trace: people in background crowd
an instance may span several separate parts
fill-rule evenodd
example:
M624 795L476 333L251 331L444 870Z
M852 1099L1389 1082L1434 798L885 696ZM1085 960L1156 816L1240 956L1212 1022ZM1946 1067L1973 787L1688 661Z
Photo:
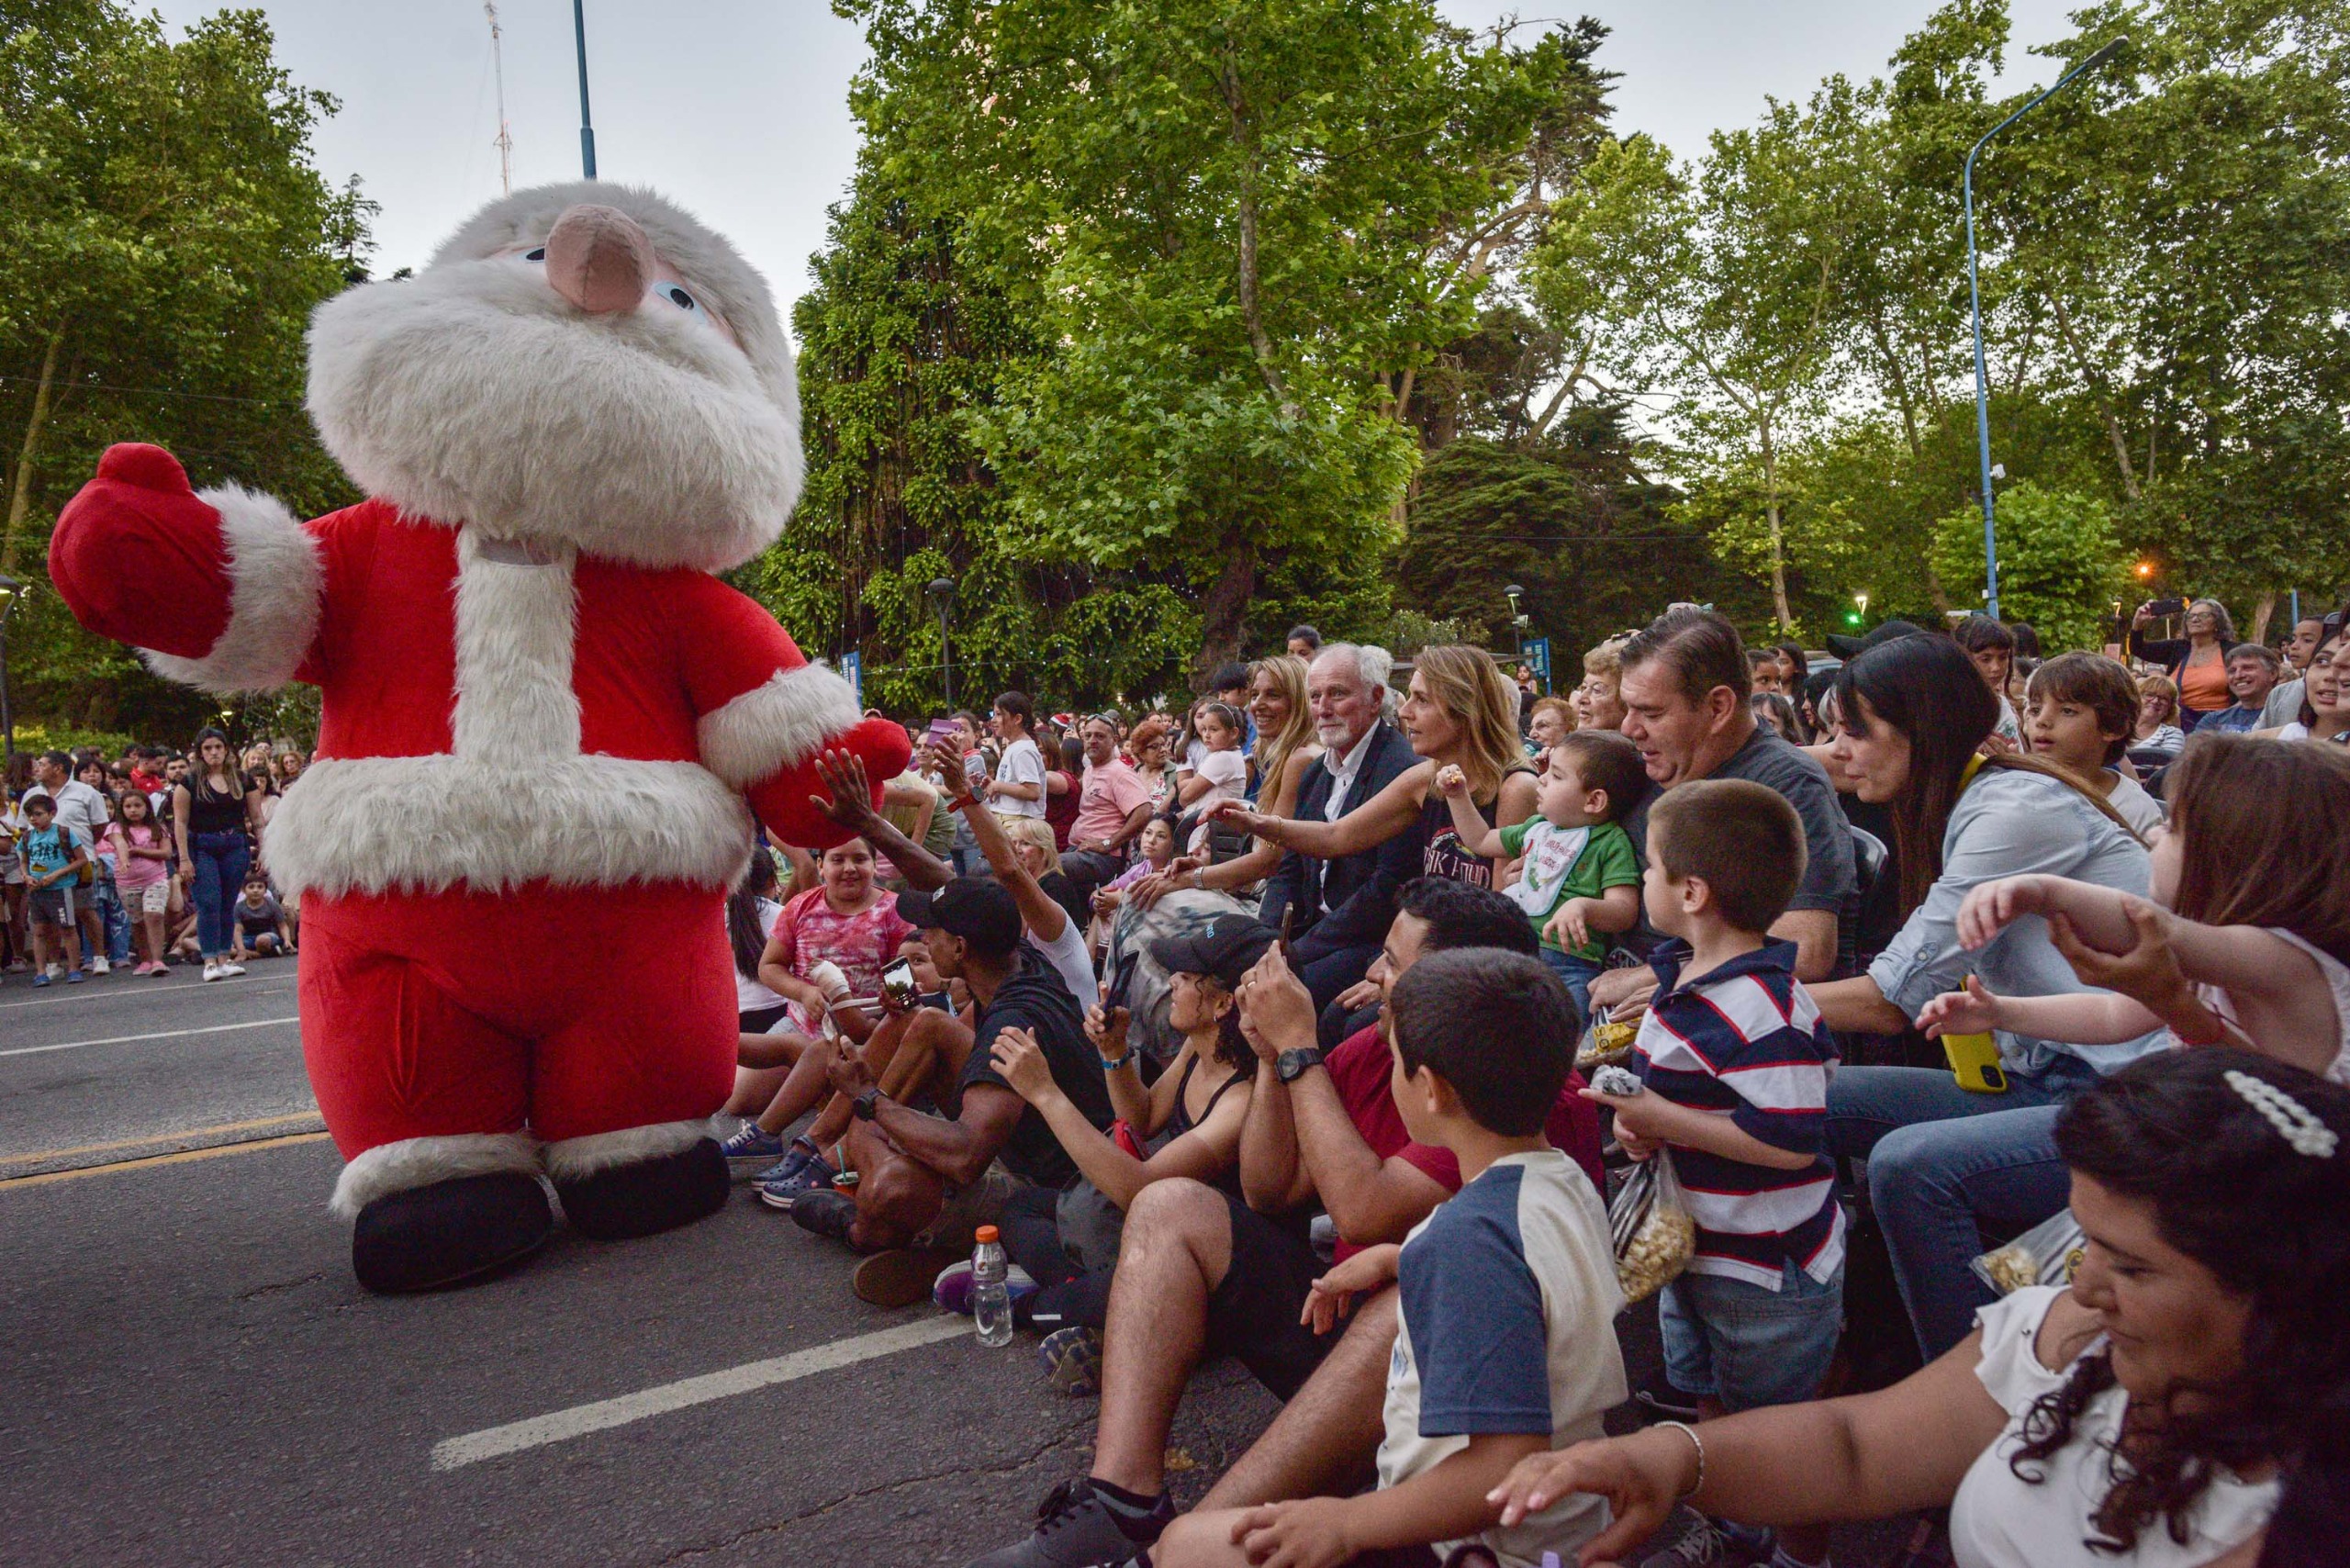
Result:
M1554 696L1546 696L1535 701L1529 716L1527 738L1528 750L1538 771L1547 766L1547 753L1578 727L1576 715L1571 700Z
M1627 714L1620 695L1622 639L1601 643L1583 655L1583 678L1572 696L1578 728L1619 730Z
M2184 614L2185 638L2148 639L2144 631L2156 618L2151 602L2137 609L2125 641L2131 657L2160 666L2180 689L2182 729L2191 734L2203 718L2230 707L2233 701L2228 686L2227 654L2236 645L2232 621L2220 601L2206 598L2189 601Z
M2302 701L2296 717L2274 733L2278 739L2319 741L2336 745L2350 744L2350 641L2338 635L2317 651L2303 683Z
M1035 724L1034 706L1025 692L1007 691L997 697L992 711L991 730L1002 749L992 776L979 787L987 808L1002 816L1043 818L1046 814L1046 767L1043 754L1032 734Z
M1300 624L1292 627L1285 639L1285 650L1289 655L1310 664L1318 655L1323 645L1322 634L1312 624Z
M2205 717L2199 725L2242 734L2263 726L2263 716L2267 700L2282 680L2282 661L2277 651L2258 643L2240 643L2228 651L2225 666L2228 690L2234 700L2232 705Z
M1105 715L1090 715L1079 727L1084 764L1078 794L1078 809L1069 827L1069 847L1062 856L1063 868L1080 894L1087 896L1119 876L1125 867L1131 844L1152 819L1150 785L1140 771L1118 758L1116 723Z
M2138 708L2132 733L2132 748L2175 756L2183 746L2187 736L2176 722L2179 707L2177 685L2166 676L2150 673L2137 678Z
M198 734L187 779L173 790L177 857L182 879L196 906L206 981L243 974L243 966L233 959L229 907L237 899L252 859L252 842L259 837L263 790L260 781L232 767L227 734L209 727Z
M1953 638L1968 655L1986 686L1998 700L1999 714L1993 732L2004 743L2013 747L2023 744L2019 716L2007 693L2016 662L2017 637L2012 628L1991 616L1976 613L1966 616L1953 628Z
M2034 756L1981 752L1996 721L1996 702L1969 657L1948 638L1902 637L1860 655L1838 675L1839 729L1830 761L1863 801L1886 806L1894 830L1902 927L1864 975L1812 985L1811 993L1831 1029L1892 1035L1907 1029L1931 1001L1972 973L2002 996L2066 995L2087 990L2039 921L2025 923L1980 952L1964 946L1958 915L1968 893L1983 883L2026 873L2056 874L2143 898L2151 871L2146 849L2095 788L2068 770ZM1930 1360L1962 1339L1988 1291L1969 1269L1983 1230L2011 1235L2051 1215L2065 1204L2065 1172L2050 1139L2057 1110L2099 1077L2164 1044L2158 1030L2125 1041L2094 1046L2012 1032L1995 1036L1999 1093L1971 1092L1946 1069L1854 1065L1840 1070L1829 1086L1829 1136L1834 1153L1866 1156L1870 1194L1921 1350Z

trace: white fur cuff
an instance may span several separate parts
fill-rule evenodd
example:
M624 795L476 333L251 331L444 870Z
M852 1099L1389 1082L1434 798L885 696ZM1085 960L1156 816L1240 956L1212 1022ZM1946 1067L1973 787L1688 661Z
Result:
M711 1122L705 1119L649 1125L553 1142L544 1146L545 1165L549 1175L557 1182L575 1181L602 1170L680 1153L702 1139L714 1137Z
M340 1175L330 1205L330 1213L352 1220L367 1204L389 1194L458 1178L505 1172L536 1175L540 1172L539 1144L524 1133L460 1135L410 1138L374 1147L350 1161Z
M828 740L857 725L863 715L854 688L835 671L819 663L785 670L700 718L697 739L704 766L731 786L743 790L811 756Z
M309 649L319 622L324 584L317 541L276 498L232 485L198 492L219 513L230 586L229 618L209 653L192 659L140 649L148 665L161 676L219 694L276 689L291 681Z

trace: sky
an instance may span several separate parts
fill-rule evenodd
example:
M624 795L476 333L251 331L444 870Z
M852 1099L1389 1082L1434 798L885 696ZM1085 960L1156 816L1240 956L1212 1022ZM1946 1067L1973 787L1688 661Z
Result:
M730 235L770 280L784 308L810 286L808 258L823 245L827 207L843 196L854 170L857 139L845 95L865 54L859 31L819 0L586 0L589 82L599 175L657 186ZM342 106L315 135L317 163L335 184L354 172L382 209L375 221L377 274L423 263L439 240L500 189L489 28L477 0L261 0L278 38L279 59L298 84L333 93ZM1933 8L1930 0L1587 0L1578 6L1438 0L1455 22L1482 28L1502 15L1592 15L1614 29L1597 61L1617 73L1615 127L1651 133L1684 158L1703 153L1708 133L1757 119L1768 96L1800 99L1833 71L1859 78L1878 73L1902 37ZM506 106L516 186L576 177L579 172L578 101L570 6L560 0L507 0L500 6ZM2005 87L2053 79L2052 63L2027 50L2072 33L2057 0L2009 0L2014 29ZM176 31L219 5L162 0L154 6Z

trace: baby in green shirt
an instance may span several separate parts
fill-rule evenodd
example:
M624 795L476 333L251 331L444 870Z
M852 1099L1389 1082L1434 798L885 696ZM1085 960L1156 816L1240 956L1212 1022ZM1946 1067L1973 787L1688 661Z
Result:
M1639 920L1641 877L1634 849L1619 821L1634 808L1650 784L1638 751L1630 741L1612 731L1577 730L1550 748L1549 769L1538 779L1538 814L1523 823L1494 831L1483 819L1459 768L1439 769L1436 783L1445 795L1464 850L1488 857L1523 858L1520 878L1505 893L1525 910L1537 929L1543 960L1562 979L1585 1020L1589 1019L1589 981L1599 974L1611 935L1629 930Z

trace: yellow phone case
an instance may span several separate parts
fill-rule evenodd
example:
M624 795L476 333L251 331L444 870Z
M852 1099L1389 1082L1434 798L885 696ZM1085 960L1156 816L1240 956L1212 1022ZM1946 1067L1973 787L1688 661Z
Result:
M2009 1086L2002 1069L1997 1041L1991 1034L1986 1034L1947 1035L1942 1036L1946 1057L1958 1086L1968 1092L1979 1093L2005 1093Z

